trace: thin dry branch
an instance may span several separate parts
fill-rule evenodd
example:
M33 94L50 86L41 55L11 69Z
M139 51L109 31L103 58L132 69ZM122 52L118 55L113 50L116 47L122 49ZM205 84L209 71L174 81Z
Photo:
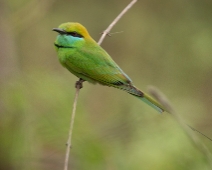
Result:
M138 0L132 0L124 9L114 20L108 27L105 31L103 31L102 35L99 40L98 42L99 46L103 41L106 35L108 35L110 31L113 27L121 18L137 1Z
M195 131L196 131L204 136L205 136L205 135L200 132L194 128L186 124L180 116L174 109L172 105L165 95L156 88L152 86L150 88L149 86L149 91L153 97L154 97L165 107L167 112L171 114L173 118L177 121L187 135L191 141L196 147L197 148L205 155L208 162L208 164L210 167L211 170L212 168L212 156L210 152L206 146L200 140L195 133L192 132ZM211 139L206 136L207 137L210 141Z
M84 82L80 79L76 85L76 92L74 100L73 108L72 113L70 126L68 139L66 149L66 153L64 165L64 170L68 170L69 157L70 153L70 149L72 145L71 143L73 128L75 115L76 111L77 101L79 94L80 88L82 88L82 83ZM99 46L102 43L105 37L110 31L112 28L126 12L138 1L136 0L132 0L127 6L115 19L103 33L98 42Z
M70 127L68 139L66 145L66 153L64 166L64 170L68 170L68 166L70 151L70 149L72 145L71 141L72 137L73 128L75 117L77 103L78 95L79 97L80 86L78 86L77 85L76 90L74 101L72 113L70 125Z

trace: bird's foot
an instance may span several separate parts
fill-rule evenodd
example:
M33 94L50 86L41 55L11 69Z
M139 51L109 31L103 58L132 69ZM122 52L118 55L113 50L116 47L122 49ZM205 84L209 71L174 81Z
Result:
M80 78L77 82L76 80L75 87L76 88L80 89L83 88L83 82L86 81Z

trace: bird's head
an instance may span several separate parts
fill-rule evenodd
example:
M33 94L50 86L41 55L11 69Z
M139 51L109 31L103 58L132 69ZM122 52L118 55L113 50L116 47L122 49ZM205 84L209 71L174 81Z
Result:
M74 48L83 46L86 42L93 41L94 41L90 36L86 28L80 24L78 23L70 22L69 22L61 24L58 28L53 28L53 31L55 31L59 33L55 41L55 45L57 49L60 48Z

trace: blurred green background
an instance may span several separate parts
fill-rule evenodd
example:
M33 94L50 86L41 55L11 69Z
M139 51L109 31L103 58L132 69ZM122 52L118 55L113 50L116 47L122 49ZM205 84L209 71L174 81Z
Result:
M65 144L67 140L70 118L75 91L74 84L77 79L59 64L53 43L57 34L51 30L60 24L69 21L81 22L88 30L93 38L98 41L100 34L131 0L109 0L105 1L95 0L48 0L44 1L28 0L0 0L0 7L0 93L1 97L0 104L1 109L0 116L0 170L55 170L63 168L65 153ZM111 32L123 32L106 38L102 45L119 65L131 78L136 86L147 92L148 85L154 85L166 94L184 121L212 138L212 118L211 114L212 90L212 1L206 0L159 0L144 0L137 2L117 24ZM147 105L125 92L115 89L98 85L93 85L85 82L84 87L80 92L73 134L73 147L70 154L70 169L77 170L141 170L162 170L166 169L175 170L199 170L210 169L205 156L195 147L177 122L167 114L159 115ZM196 133L202 142L212 151L212 142Z

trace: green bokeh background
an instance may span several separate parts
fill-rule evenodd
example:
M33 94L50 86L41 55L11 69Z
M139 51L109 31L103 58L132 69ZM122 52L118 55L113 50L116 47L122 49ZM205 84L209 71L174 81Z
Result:
M95 0L48 0L44 1L28 0L0 0L0 7L0 98L0 170L54 170L63 168L65 153L65 144L67 139L72 107L75 91L74 84L77 79L59 64L53 44L56 34L50 30L63 22L74 21L82 23L89 31L92 37L96 40L100 39L100 34L131 0L109 0L105 1ZM212 90L212 1L206 0L159 0L139 0L116 25L111 32L117 32L124 31L106 38L102 45L119 65L130 77L136 86L147 92L148 85L154 85L166 94L176 110L185 121L208 136L212 138L212 118L211 114ZM127 93L111 88L98 85L93 85L85 82L84 87L80 92L73 134L73 147L70 154L70 169L77 170L153 170L201 170L210 169L206 157L190 140L177 122L167 114L160 115L142 102ZM200 140L212 151L212 142L196 133Z

